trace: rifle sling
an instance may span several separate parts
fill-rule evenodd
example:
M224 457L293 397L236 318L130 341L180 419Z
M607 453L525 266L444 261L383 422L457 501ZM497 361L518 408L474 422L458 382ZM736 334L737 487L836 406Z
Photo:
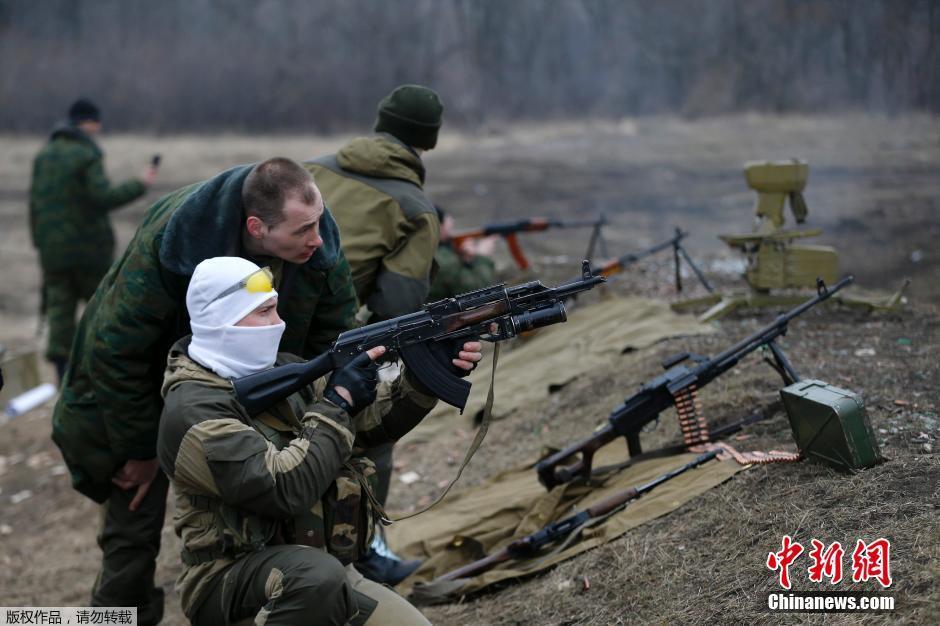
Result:
M480 425L474 438L467 450L455 476L443 490L435 500L425 507L415 512L391 519L392 522L401 521L415 516L427 511L439 503L447 494L457 481L486 436L491 419L492 407L494 400L495 375L497 367L500 345L497 341L494 345L493 361L489 388Z

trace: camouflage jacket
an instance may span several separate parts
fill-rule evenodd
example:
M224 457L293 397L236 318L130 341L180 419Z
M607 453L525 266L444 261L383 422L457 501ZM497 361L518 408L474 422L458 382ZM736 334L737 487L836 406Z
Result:
M158 438L158 457L174 488L176 533L181 537L184 568L177 582L185 613L191 616L212 579L241 555L277 543L298 543L326 550L344 563L353 562L369 543L376 518L368 479L374 475L374 464L359 455L363 447L397 440L421 420L436 403L436 398L419 393L404 376L379 386L377 400L351 420L346 412L321 397L327 381L322 378L256 418L250 418L236 398L231 383L191 360L186 353L190 337L185 337L171 349L162 392L166 398ZM297 360L296 356L280 354L278 364Z
M495 264L488 256L478 255L468 261L464 261L449 242L442 242L437 251L435 258L438 267L428 297L429 302L451 297L488 286L494 283L495 276Z
M433 206L422 190L425 174L423 163L416 153L390 135L380 134L370 137L355 138L335 154L306 163L333 212L342 234L343 248L350 262L359 301L372 311L374 322L417 311L426 300L435 249L438 243L440 226Z
M71 472L74 488L98 501L104 501L110 490L110 478L128 459L154 459L158 424L162 403L160 392L168 351L175 341L191 332L184 298L194 267L205 258L229 255L247 256L242 249L243 209L241 203L241 186L252 166L241 166L163 197L152 206L123 256L113 265L86 308L73 343L69 367L53 417L53 436ZM340 333L353 327L357 305L348 264L340 249L338 229L327 210L319 225L324 244L304 265L285 264L275 259L252 259L260 265L272 265L279 294L278 312L287 325L279 349L308 358L323 352Z
M110 264L114 250L114 237L107 212L133 201L145 193L145 186L141 181L132 179L113 187L104 172L102 151L90 137L74 126L62 123L53 130L50 140L34 158L29 204L30 227L33 244L38 250L42 268L46 271L59 271L87 265L101 266Z

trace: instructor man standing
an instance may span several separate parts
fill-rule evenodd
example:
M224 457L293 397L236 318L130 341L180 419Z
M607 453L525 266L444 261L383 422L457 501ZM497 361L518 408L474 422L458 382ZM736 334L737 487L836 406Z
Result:
M55 366L60 379L64 374L76 324L76 309L79 301L88 301L113 260L114 236L107 212L129 203L143 195L156 178L156 166L147 167L139 178L112 185L104 172L102 151L94 139L102 129L100 112L96 104L80 98L70 107L67 121L58 124L53 130L49 140L34 160L30 192L29 211L32 241L39 254L43 279L44 314L48 315L49 339L46 356Z
M211 179L168 194L153 205L124 254L103 279L83 315L73 348L61 395L53 414L53 438L68 465L75 489L104 505L104 518L98 541L103 553L102 566L92 593L92 606L137 606L140 626L158 624L163 614L163 591L154 584L155 562L159 549L169 482L155 459L158 427L163 402L160 394L170 346L191 332L185 297L195 267L205 259L220 256L242 257L270 270L273 286L279 291L278 314L286 324L278 349L309 359L325 350L339 333L353 327L356 302L348 264L340 249L338 230L308 171L290 159L274 158L258 164L233 168Z

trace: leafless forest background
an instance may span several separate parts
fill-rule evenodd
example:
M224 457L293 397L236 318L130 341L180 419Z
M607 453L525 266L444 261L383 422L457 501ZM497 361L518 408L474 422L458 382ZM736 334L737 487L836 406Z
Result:
M940 2L921 0L384 0L263 0L248 2L217 0L0 0L0 131L41 132L78 93L100 101L111 130L188 131L285 131L328 132L359 128L372 117L376 101L396 84L415 81L437 87L445 99L448 124L472 128L491 120L597 118L663 113L694 117L738 111L809 112L940 110Z

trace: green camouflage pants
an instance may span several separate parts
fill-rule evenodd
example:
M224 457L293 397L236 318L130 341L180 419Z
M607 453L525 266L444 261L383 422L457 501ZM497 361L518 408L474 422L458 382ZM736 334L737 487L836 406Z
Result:
M110 268L109 263L101 266L81 267L72 270L56 271L45 271L43 277L45 306L44 311L49 323L49 338L46 356L49 360L67 360L76 329L76 312L80 301L87 302L93 295L100 281Z
M372 626L431 626L425 617L410 603L390 589L366 579L350 565L345 567L328 553L312 547L293 545L277 545L246 555L218 575L215 584L208 592L192 619L194 626L226 626L254 618L254 624L273 626L313 626L323 624L346 624Z
M91 605L101 607L138 606L138 626L153 626L161 621L164 609L164 594L161 588L155 586L156 559L160 548L160 538L164 520L169 481L162 471L158 472L148 492L135 512L129 511L128 507L136 492L136 488L124 490L112 485L111 497L102 505L103 520L97 541L103 553L102 566L93 590Z

